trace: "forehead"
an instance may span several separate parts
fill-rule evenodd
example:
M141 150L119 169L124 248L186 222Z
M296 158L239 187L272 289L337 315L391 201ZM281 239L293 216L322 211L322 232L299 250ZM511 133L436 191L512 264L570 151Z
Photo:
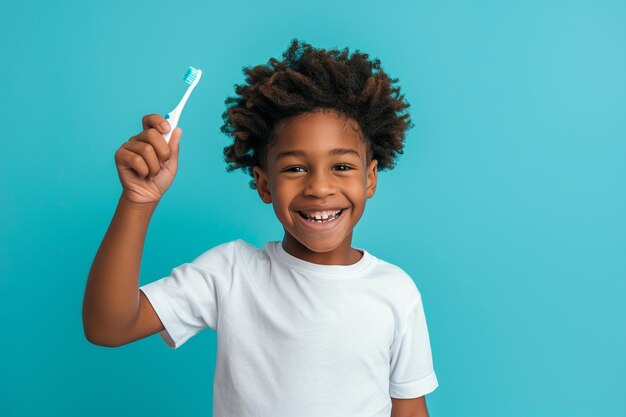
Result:
M280 121L276 128L274 143L269 153L275 155L283 150L299 149L312 153L321 152L340 147L345 148L351 148L362 154L366 151L358 123L353 119L339 113L332 109L319 109L313 112L305 113Z

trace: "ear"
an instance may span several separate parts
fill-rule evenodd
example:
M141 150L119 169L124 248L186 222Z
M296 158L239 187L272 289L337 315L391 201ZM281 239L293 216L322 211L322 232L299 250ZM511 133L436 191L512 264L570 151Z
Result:
M370 163L367 170L367 182L366 195L368 199L373 197L375 193L376 189L377 181L377 177L378 173L377 168L378 161L374 159Z
M257 185L257 191L260 197L266 204L270 204L272 202L270 190L270 185L268 176L266 172L259 166L254 166L253 169L254 178Z

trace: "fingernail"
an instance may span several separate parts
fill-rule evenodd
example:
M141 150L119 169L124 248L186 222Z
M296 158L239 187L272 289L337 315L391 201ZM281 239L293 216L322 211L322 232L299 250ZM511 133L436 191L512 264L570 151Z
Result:
M170 128L170 124L167 122L163 122L160 124L162 132L165 133L169 132Z

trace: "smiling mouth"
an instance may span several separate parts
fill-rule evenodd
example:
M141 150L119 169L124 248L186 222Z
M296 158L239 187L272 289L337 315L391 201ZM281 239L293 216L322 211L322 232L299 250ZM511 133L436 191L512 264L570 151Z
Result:
M330 213L326 213L321 215L312 216L300 211L296 211L301 217L308 221L316 223L324 223L333 221L340 217L344 210L345 209L341 209Z

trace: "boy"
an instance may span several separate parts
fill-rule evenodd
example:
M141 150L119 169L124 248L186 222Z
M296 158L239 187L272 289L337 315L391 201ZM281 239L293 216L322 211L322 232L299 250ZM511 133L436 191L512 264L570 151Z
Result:
M176 127L168 145L162 136L170 127L160 115L144 116L143 131L126 142L114 156L123 188L115 215L93 262L85 293L83 316L85 334L90 342L103 346L120 346L156 333L174 350L207 326L219 333L214 398L214 417L274 416L349 417L403 417L428 416L424 396L439 386L433 368L428 332L420 293L411 278L403 270L351 245L352 233L376 187L378 170L393 168L396 155L402 153L404 134L410 123L408 116L395 113L409 106L380 67L379 60L368 61L366 54L319 50L293 39L281 62L271 57L269 65L245 69L248 85L236 85L237 97L228 97L222 130L234 138L233 144L223 149L229 170L244 169L253 178L249 184L266 204L271 204L285 232L282 242L269 242L260 249L240 239L218 245L190 262L173 269L169 276L137 288L143 242L152 213L176 175L181 130Z

